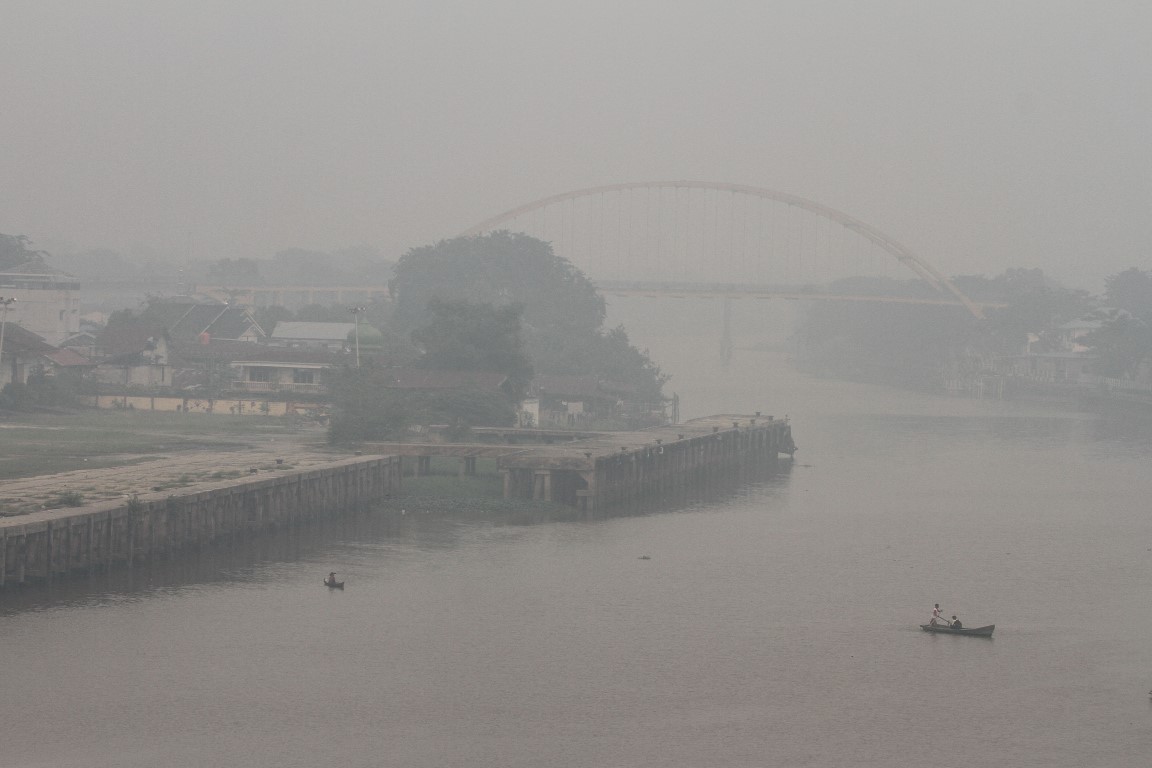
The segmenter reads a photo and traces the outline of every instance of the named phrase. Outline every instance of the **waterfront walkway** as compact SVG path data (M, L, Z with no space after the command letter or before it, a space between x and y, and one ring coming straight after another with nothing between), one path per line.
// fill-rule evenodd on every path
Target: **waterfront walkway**
M325 444L323 433L316 432L294 437L279 436L274 439L238 442L232 450L209 449L124 457L129 464L7 480L0 483L0 526L7 521L20 522L20 516L58 505L63 495L88 504L157 492L187 493L201 486L218 485L222 480L270 473L297 472L321 467L354 455L352 450L334 451Z

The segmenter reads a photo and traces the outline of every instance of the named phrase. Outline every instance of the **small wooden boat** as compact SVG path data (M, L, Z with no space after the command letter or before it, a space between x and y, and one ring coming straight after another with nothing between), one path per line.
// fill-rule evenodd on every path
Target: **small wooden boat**
M331 589L337 589L344 590L344 582L342 581L338 582L325 579L324 582L325 586Z
M938 625L924 624L919 627L926 632L966 635L984 637L991 637L996 625L990 625L974 628L963 628L955 629L943 624Z

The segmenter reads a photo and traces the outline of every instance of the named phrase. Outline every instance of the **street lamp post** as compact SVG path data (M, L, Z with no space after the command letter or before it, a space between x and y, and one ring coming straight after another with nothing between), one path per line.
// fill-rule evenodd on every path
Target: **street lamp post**
M349 312L353 315L354 319L355 356L356 362L356 368L360 369L360 354L358 330L360 314L366 311L366 307L358 306L349 308Z
M17 300L13 297L4 297L0 296L0 307L2 307L2 312L0 312L0 366L2 366L3 355L4 337L6 327L6 323L9 306Z

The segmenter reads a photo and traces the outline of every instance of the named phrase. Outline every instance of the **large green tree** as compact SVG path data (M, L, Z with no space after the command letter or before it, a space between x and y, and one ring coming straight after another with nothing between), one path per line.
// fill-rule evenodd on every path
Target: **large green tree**
M430 314L428 303L433 298L451 301L460 300L498 305L518 303L524 307L523 316L525 325L534 329L594 330L601 325L605 316L605 303L591 282L567 260L554 254L550 245L530 236L502 231L480 236L457 238L410 250L397 263L394 276L389 285L395 305L394 321L401 330L411 330L427 322Z
M1101 327L1088 335L1083 342L1096 357L1095 370L1101 375L1120 378L1136 378L1144 363L1152 362L1152 272L1131 268L1107 277L1104 297L1111 308L1098 310L1096 314L1102 322Z
M521 336L521 306L516 304L499 307L463 301L447 301L434 297L429 302L430 319L427 324L413 331L412 338L424 351L419 367L440 370L498 371L508 377L506 392L514 403L523 398L534 374L532 366L524 352Z
M623 329L604 329L605 302L591 281L568 260L556 255L548 243L526 235L502 231L474 237L457 238L410 250L398 262L390 287L395 307L392 319L398 330L411 330L431 322L430 300L435 299L501 306L522 305L521 323L525 349L536 371L548 373L590 374L631 387L641 398L660 400L666 378L644 352L632 347Z
M39 266L44 266L44 252L32 248L30 239L23 235L14 235L0 234L0 270L13 268L28 264Z
M1118 378L1135 378L1145 361L1152 360L1152 325L1126 312L1113 309L1107 313L1100 328L1089 333L1082 341L1096 357L1094 369L1100 375ZM1097 313L1105 316L1104 310Z
M1002 307L991 307L985 310L986 320L981 329L985 346L991 351L1004 354L1018 354L1026 345L1031 335L1045 338L1046 332L1062 323L1080 316L1090 306L1090 298L1085 291L1068 289L1046 277L1041 269L1011 268L989 280L985 291L976 293L973 298L1006 304Z
M443 391L427 390L403 390L395 388L393 377L389 369L370 367L344 369L333 374L331 382L334 411L329 427L329 440L334 443L343 444L367 440L402 440L408 427L414 424L449 424L454 437L460 437L473 426L505 426L513 423L515 415L514 404L506 395L497 391L470 388Z
M953 370L974 355L1019 354L1026 346L1031 335L1039 335L1058 324L1079 316L1089 304L1086 292L1066 289L1047 278L1040 269L1010 269L991 278L971 275L953 278L954 284L975 301L1003 305L985 308L985 320L977 320L961 308L865 302L851 303L824 302L810 306L797 334L805 344L806 363L830 373L890 382L898 385L937 386L942 371ZM898 296L932 295L922 282L858 280L835 286L836 293L881 293Z
M1126 310L1138 318L1152 321L1152 271L1131 268L1106 278L1105 298L1111 306Z

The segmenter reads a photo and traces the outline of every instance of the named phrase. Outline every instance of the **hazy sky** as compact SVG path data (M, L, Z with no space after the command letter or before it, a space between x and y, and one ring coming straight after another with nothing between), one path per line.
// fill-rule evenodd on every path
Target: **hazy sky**
M1010 266L1038 266L1058 279L1098 291L1102 277L1130 266L1152 267L1152 2L1040 0L948 3L925 0L698 2L614 0L271 2L267 0L97 2L0 0L5 42L0 48L0 232L27 235L49 250L102 247L264 259L280 248L379 245L392 257L539 197L602 183L694 179L765 186L820 201L858 217L899 239L949 274L992 274Z

